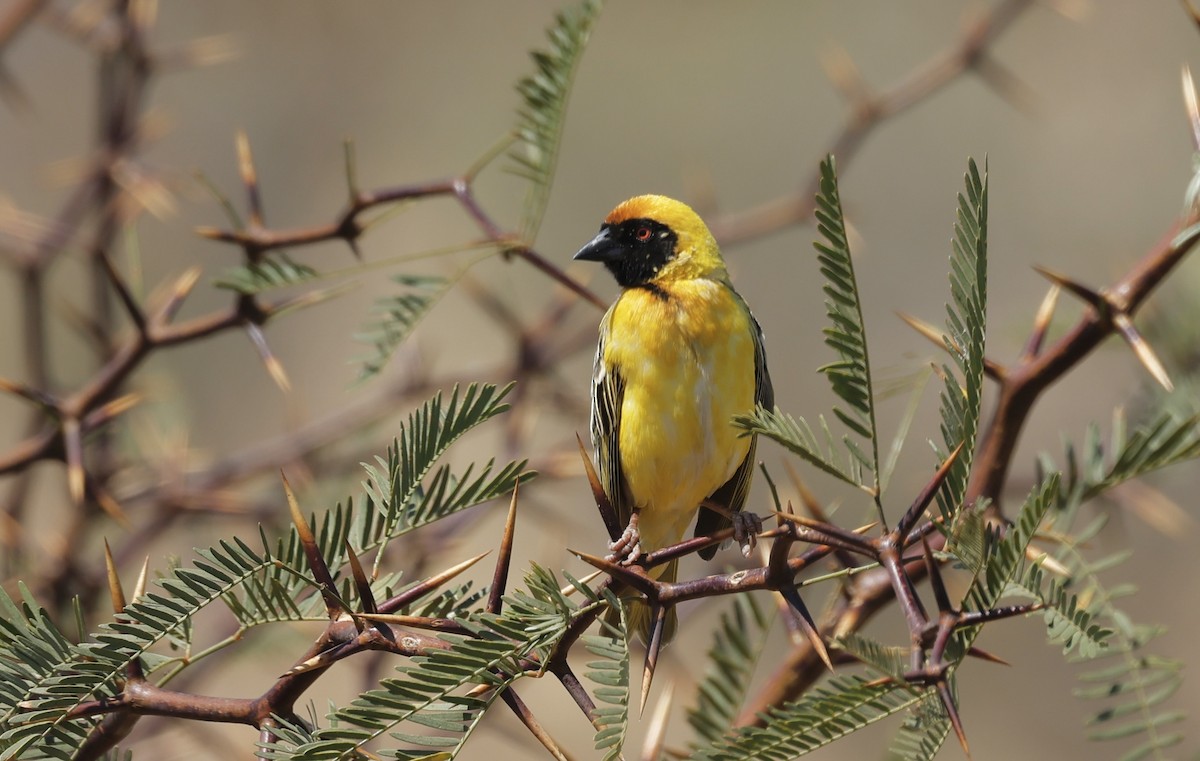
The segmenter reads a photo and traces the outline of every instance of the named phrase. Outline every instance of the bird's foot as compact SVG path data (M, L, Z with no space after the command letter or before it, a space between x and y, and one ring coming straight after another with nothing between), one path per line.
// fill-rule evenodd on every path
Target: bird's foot
M762 520L755 514L751 512L739 512L732 514L733 539L739 546L744 557L749 557L757 542L757 535L762 532Z
M606 560L625 566L634 565L642 553L640 545L640 534L638 528L638 513L634 512L622 535L609 544L610 554L606 556Z

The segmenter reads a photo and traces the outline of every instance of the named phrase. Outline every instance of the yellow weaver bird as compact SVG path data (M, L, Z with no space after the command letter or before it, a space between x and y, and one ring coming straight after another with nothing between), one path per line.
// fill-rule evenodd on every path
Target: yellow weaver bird
M732 425L734 415L751 412L756 404L773 408L773 391L767 368L761 329L741 296L734 290L715 239L699 216L688 205L660 195L643 195L622 202L606 218L598 234L573 259L602 262L623 289L600 323L592 389L591 432L600 481L626 531L612 546L611 558L630 565L641 555L679 542L699 509L695 536L705 536L733 524L739 543L759 529L753 516L739 513L747 499L753 471L756 442ZM630 609L630 630L648 641L653 624L646 604L634 603ZM651 570L662 581L677 579L677 560ZM677 622L672 608L664 627L663 642L672 636ZM698 553L709 560L717 548L713 545Z

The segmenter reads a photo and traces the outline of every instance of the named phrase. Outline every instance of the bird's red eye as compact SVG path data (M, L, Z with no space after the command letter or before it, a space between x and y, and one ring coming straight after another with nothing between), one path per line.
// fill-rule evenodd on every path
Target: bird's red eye
M651 238L652 232L649 227L639 227L635 233L635 238L639 241L646 241Z

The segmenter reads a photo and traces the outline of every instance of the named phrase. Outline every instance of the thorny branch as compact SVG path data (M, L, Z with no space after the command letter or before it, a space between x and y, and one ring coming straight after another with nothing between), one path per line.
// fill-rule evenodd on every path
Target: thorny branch
M989 12L978 14L955 45L916 68L901 81L883 91L875 92L865 83L848 55L840 53L829 59L826 67L832 80L848 101L849 113L842 128L823 155L835 155L841 168L848 167L869 135L887 121L924 102L965 74L974 73L1003 98L1020 106L1027 100L1023 86L990 54L990 49L1027 10L1035 4L1035 0L1004 0ZM710 228L719 242L726 246L763 236L792 225L807 224L812 217L820 182L819 173L814 173L800 190L771 200L757 207L711 219Z
M228 307L180 323L172 320L199 278L199 269L185 272L156 304L140 304L115 263L113 248L118 232L145 208L170 206L170 194L135 157L146 137L141 121L147 84L169 62L145 43L154 14L150 3L120 3L89 21L70 19L71 33L97 50L100 91L97 119L99 140L88 172L69 195L55 219L43 221L18 215L7 223L11 239L0 251L20 274L26 381L0 380L0 388L33 402L27 437L0 454L0 476L11 476L0 527L10 573L23 566L20 551L27 539L19 534L35 462L58 459L66 464L66 482L75 505L62 547L72 547L106 516L137 529L120 542L119 558L137 554L146 542L197 509L227 512L230 496L221 492L236 478L244 479L305 458L320 448L364 428L390 410L402 409L429 387L430 379L413 376L373 401L386 403L368 410L361 404L270 442L234 453L203 471L188 474L185 485L165 479L154 485L115 490L110 483L118 470L109 430L130 404L109 407L121 394L147 359L168 347L188 345L215 334L240 329L248 334L271 374L286 392L287 375L272 353L260 327L282 312L322 301L328 294L319 290L269 304L256 296L238 295ZM353 247L369 225L361 219L367 211L417 198L453 196L482 231L487 242L528 263L596 306L603 305L594 295L522 241L503 231L473 197L472 182L484 161L457 177L435 182L364 191L352 185L350 203L333 224L280 232L264 227L261 196L247 140L238 139L238 159L250 206L249 225L233 231L202 229L199 234L238 245L249 262L281 246L297 247L340 238ZM103 351L96 372L71 392L55 393L47 338L47 272L91 221L95 231L81 246L91 261L91 299L82 323ZM515 360L495 369L495 377L528 381L551 377L558 358L583 346L577 339L565 344L553 329L574 300L559 299L548 316L532 327L514 324ZM74 593L98 589L99 576L85 572L76 553L63 553L47 586L54 607L61 607ZM44 10L39 2L15 5L0 25L0 44L9 42ZM156 506L148 522L127 512L128 502L151 498ZM118 335L117 303L133 329L126 336ZM528 450L523 441L512 440L508 446ZM555 390L554 397L565 405L567 397Z
M992 512L998 512L1002 503L1003 489L1020 433L1040 395L1068 371L1078 366L1103 340L1116 332L1114 313L1132 316L1152 291L1179 264L1197 242L1195 232L1180 240L1177 232L1200 222L1200 215L1195 211L1154 246L1128 273L1102 292L1110 308L1102 311L1090 307L1070 331L1041 351L1021 356L994 379L998 387L996 405L979 437L964 504L971 505L982 499L990 500ZM882 569L856 577L850 596L839 598L825 616L820 627L823 632L843 634L861 629L876 613L896 599L892 578ZM769 682L743 712L741 723L757 723L759 711L792 699L806 691L819 675L817 651L801 644L781 660ZM913 582L927 574L922 560L907 561L902 570ZM1039 345L1049 319L1036 324L1030 345ZM945 537L935 533L929 540L934 551L942 547Z
M156 352L239 327L261 344L268 367L272 360L260 327L289 307L314 303L319 293L271 303L242 294L228 307L180 323L173 319L199 277L191 270L174 281L158 304L139 304L114 261L113 246L120 228L147 207L163 203L165 192L136 160L145 137L140 120L147 86L163 62L146 44L149 19L145 3L116 2L110 14L118 32L99 46L101 89L97 145L88 172L37 234L18 238L0 254L20 274L26 382L2 381L2 388L34 404L26 438L0 456L0 475L13 475L5 510L5 544L16 549L32 464L47 459L64 461L77 512L68 536L81 535L103 515L129 521L125 508L139 499L167 506L130 534L126 557L194 504L221 502L220 491L239 479L292 464L379 416L377 400L226 458L193 477L194 494L184 499L167 484L139 488L114 500L109 482L117 467L106 432L134 400L125 390L135 372ZM796 612L803 635L741 718L747 724L761 711L804 693L831 664L822 639L855 631L886 605L898 601L913 638L911 681L937 686L965 743L945 681L944 647L950 632L979 620L950 608L933 555L943 540L922 514L945 473L942 469L893 530L878 537L844 529L815 514L813 520L782 512L764 537L773 540L769 560L761 567L664 585L643 571L727 537L688 540L644 558L640 567L628 568L577 553L611 576L601 587L637 590L661 610L687 600L759 589L779 591ZM130 665L118 695L80 705L72 715L105 717L77 758L96 758L126 735L139 715L161 715L253 725L271 740L273 715L294 718L295 702L339 660L370 650L411 657L445 645L437 631L470 634L452 621L398 615L399 611L465 569L464 563L428 577L400 596L375 604L356 573L363 610L347 611L331 596L326 602L331 622L290 670L256 698L216 698L165 689L148 681L137 662ZM989 360L989 375L998 385L996 408L979 438L966 502L989 498L996 512L1023 424L1042 393L1112 333L1126 334L1131 316L1190 249L1195 236L1175 241L1173 231L1111 288L1091 293L1090 308L1069 333L1044 347L1046 319L1039 319L1023 354L1007 367ZM356 251L369 211L412 199L450 196L492 245L532 266L582 299L604 308L596 296L523 241L508 233L481 207L472 190L475 170L434 182L360 190L351 178L348 204L327 223L292 229L267 228L248 141L241 137L237 149L248 201L249 223L232 229L201 228L203 237L236 245L251 263L270 251L341 239ZM846 58L831 62L831 76L850 101L849 115L831 150L845 166L876 127L931 97L963 74L975 73L1011 102L1023 100L1022 88L991 55L989 50L1034 1L1006 0L975 19L958 42L888 90L873 93ZM49 360L46 272L71 244L83 237L89 220L95 224L82 248L91 263L90 329L105 352L94 374L70 393L57 393ZM558 326L572 299L560 299L535 326L526 329L487 288L469 284L474 299L512 329L517 359L501 371L518 379L551 377L556 362L590 344L590 335L563 341ZM815 177L804 189L743 213L713 219L712 230L726 246L808 220L816 187ZM846 569L850 592L815 623L797 593L797 575L830 555L862 559L862 565ZM596 706L566 661L570 649L602 612L599 604L581 608L549 664L525 663L529 673L546 667L590 719ZM0 51L47 8L44 1L21 0L0 19ZM551 755L564 754L511 687L503 700ZM383 406L396 408L436 383L416 374L379 395ZM502 591L511 563L516 494L493 577ZM928 575L939 606L936 617L926 613L912 585ZM0 89L10 101L24 97L1 64ZM107 575L119 617L124 604L111 558ZM131 335L117 336L117 304L132 327ZM566 409L573 398L554 383L549 393ZM652 646L646 660L643 702L657 654ZM993 617L1027 613L1034 605L984 612ZM516 423L507 445L518 450L525 442ZM57 588L76 566L64 559ZM500 591L493 591L488 610L500 611ZM812 545L794 557L789 550L799 541ZM323 561L309 553L315 577Z

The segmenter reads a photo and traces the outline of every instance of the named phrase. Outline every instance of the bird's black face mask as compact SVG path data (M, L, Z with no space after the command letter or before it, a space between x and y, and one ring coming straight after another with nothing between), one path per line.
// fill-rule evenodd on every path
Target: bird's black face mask
M620 223L603 225L598 235L575 254L573 259L602 262L620 285L627 288L647 285L675 254L677 235L668 227L651 219L631 219Z

